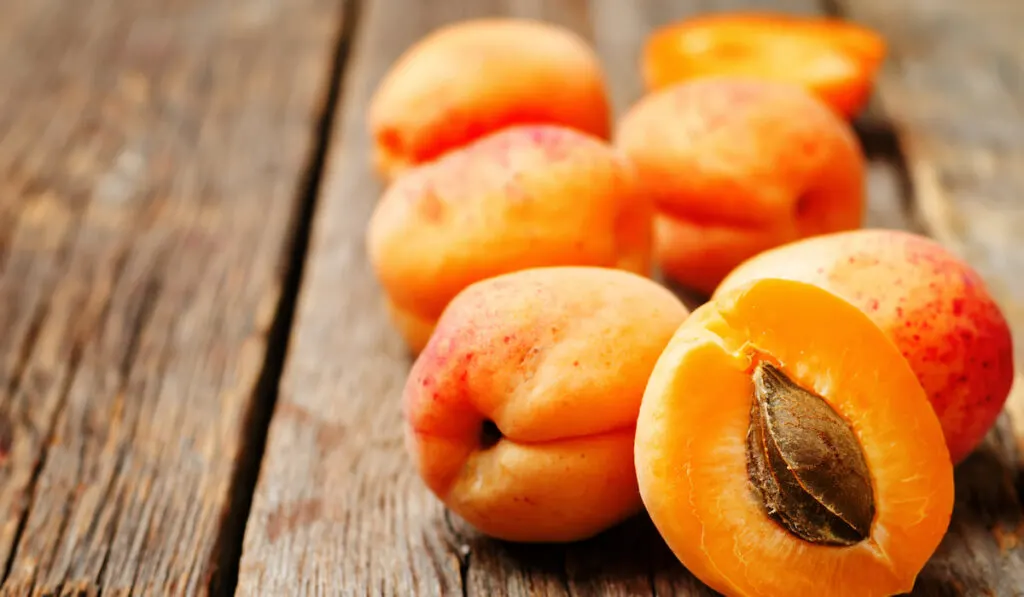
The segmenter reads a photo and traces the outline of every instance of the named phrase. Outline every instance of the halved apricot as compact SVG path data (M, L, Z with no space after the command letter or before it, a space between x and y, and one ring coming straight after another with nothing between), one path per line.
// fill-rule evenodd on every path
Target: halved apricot
M871 597L908 591L947 530L953 504L952 466L939 422L914 374L893 343L861 311L832 293L802 282L761 278L702 305L682 324L656 364L642 400L635 440L635 460L641 497L655 525L682 563L709 586L729 596L817 595Z
M713 13L659 27L646 41L642 58L642 69L648 89L655 90L690 79L719 75L757 76L801 85L814 92L845 117L853 117L865 106L872 92L875 77L886 55L886 43L878 33L854 23L832 18L763 12Z

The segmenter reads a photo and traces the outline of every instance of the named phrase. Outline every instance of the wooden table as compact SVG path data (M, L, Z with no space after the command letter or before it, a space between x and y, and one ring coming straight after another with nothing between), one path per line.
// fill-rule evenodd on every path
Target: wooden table
M341 0L14 0L4 3L0 25L0 456L0 572L2 595L238 594L243 595L710 595L670 554L642 516L589 541L562 547L524 548L483 539L445 511L417 479L402 447L398 394L411 360L386 318L364 251L364 227L381 189L370 170L364 115L374 85L398 53L430 29L455 19L500 14L540 17L572 27L593 41L608 69L618 112L639 98L638 50L651 27L701 11L755 6L803 13L838 12L884 32L892 50L869 115L858 125L871 160L869 225L924 230L969 259L987 279L1021 340L1024 336L1024 41L1024 7L1013 0L651 0L461 0L345 2ZM986 444L957 469L957 507L949 534L918 582L918 595L1024 595L1024 476L1012 423L1024 428L1024 398L1017 394Z

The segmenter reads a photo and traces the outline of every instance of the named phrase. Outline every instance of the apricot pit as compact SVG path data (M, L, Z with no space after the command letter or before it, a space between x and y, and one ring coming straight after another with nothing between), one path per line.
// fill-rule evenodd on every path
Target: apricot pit
M755 398L748 435L748 472L754 487L764 503L767 514L795 535L814 544L851 545L868 538L875 511L870 475L863 453L853 430L824 399L794 383L779 368L762 362L755 369L753 377Z

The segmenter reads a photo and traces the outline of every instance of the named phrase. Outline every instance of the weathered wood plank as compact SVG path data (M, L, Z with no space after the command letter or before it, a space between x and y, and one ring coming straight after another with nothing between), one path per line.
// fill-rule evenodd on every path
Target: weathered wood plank
M240 595L352 593L398 595L711 595L672 556L643 515L589 541L568 546L530 547L511 545L483 538L441 507L423 488L403 451L398 397L410 362L381 305L379 288L366 261L364 229L381 189L370 168L370 147L364 121L367 102L378 80L402 50L432 28L446 22L479 15L510 14L541 17L570 26L593 40L608 70L617 112L621 113L642 93L636 61L643 38L656 25L700 11L759 6L813 14L821 9L813 0L673 2L662 0L637 3L605 0L555 2L434 0L418 3L378 0L365 3L345 80L345 99L334 136L292 346L245 541L239 588ZM1013 554L1013 534L1004 532L1002 544L988 528L992 520L1006 520L1004 511L1015 495L1003 482L1012 451L1004 427L958 473L958 506L954 529L923 577L916 595L958 595L955 583L981 575L999 575L1006 558L978 561L1000 546ZM895 148L886 130L868 135L865 141L871 156L869 225L915 228L905 208L903 175L890 159Z
M312 152L339 23L336 0L138 1L63 2L43 0L5 4L0 30L0 160L0 305L0 550L3 595L124 593L191 594L206 592L217 570L228 527L232 482L241 457L270 325L279 301L292 221L301 200L302 177Z

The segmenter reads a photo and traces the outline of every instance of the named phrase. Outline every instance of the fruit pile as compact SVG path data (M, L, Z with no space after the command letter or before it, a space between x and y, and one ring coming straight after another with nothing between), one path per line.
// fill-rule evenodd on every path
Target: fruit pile
M377 169L388 185L368 226L367 249L396 328L416 355L402 397L408 450L424 483L444 504L486 535L514 542L565 542L588 538L645 509L675 556L696 576L725 595L889 595L908 591L947 530L953 504L953 468L981 442L1004 405L1013 377L1011 338L1006 321L977 273L938 243L906 231L863 229L865 160L850 122L866 103L885 48L873 32L840 21L766 14L722 14L667 25L651 34L641 60L648 91L614 126L601 66L593 50L574 34L551 24L515 19L470 20L440 29L408 49L381 81L368 113ZM658 280L655 271L710 298L692 312Z

